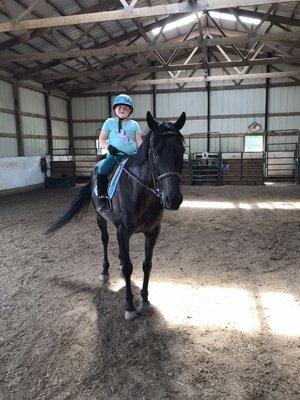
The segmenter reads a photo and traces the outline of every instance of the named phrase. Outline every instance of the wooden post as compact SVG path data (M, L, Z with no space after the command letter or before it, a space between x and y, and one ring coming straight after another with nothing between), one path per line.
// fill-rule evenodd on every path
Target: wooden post
M153 113L153 117L156 118L157 111L156 108L156 85L153 85L152 90L152 103ZM156 75L154 72L152 78L155 79L156 79ZM154 63L152 63L152 66L154 66Z
M109 116L112 116L112 97L111 93L109 93L108 98L108 104Z
M17 142L18 156L24 156L24 152L23 133L23 129L21 115L20 107L19 94L19 87L18 85L15 81L13 84L13 88L14 108L15 118L16 128Z
M73 129L72 107L72 99L70 98L68 99L67 100L67 111L68 125L69 143L69 151L70 155L74 156L75 154L74 138Z
M51 96L47 93L44 94L45 102L46 118L47 130L48 150L48 155L49 153L51 160L53 157L53 138L52 131L51 114L50 97Z
M207 83L206 81L207 97L207 152L210 152L210 141L211 143L210 134L210 121L211 105L210 98L211 94L210 87L210 81L208 81ZM208 63L210 60L210 49L207 49L207 55ZM210 76L210 70L208 67L207 72L207 76Z

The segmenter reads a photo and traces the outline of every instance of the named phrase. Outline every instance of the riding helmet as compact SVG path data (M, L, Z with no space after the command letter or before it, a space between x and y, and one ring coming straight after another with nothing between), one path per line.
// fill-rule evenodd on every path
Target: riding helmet
M117 96L116 96L113 102L113 109L115 110L116 107L120 105L125 105L130 107L133 112L133 99L129 96L125 94L121 94Z

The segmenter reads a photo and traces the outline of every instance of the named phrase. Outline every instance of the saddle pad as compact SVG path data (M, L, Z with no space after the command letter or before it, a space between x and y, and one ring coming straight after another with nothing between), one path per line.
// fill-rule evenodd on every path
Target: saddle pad
M108 192L108 196L109 196L111 200L115 192L121 175L123 171L125 165L127 161L127 157L126 159L122 160L116 170L109 184Z

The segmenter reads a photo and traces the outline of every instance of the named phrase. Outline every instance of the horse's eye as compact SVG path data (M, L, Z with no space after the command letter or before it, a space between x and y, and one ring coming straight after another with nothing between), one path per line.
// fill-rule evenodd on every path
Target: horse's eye
M158 158L158 153L157 152L153 152L153 156L156 158Z

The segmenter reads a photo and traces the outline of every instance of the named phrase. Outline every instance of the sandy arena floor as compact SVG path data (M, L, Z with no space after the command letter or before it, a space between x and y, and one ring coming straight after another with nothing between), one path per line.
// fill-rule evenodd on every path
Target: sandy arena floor
M51 238L46 238L42 233L64 211L79 189L48 189L0 198L1 243L0 332L0 400L46 399L51 400L199 400L295 400L300 398L300 315L299 298L300 276L300 185L276 185L265 187L184 187L185 202L178 212L166 212L160 238L156 247L149 289L151 301L155 308L153 316L129 322L123 319L124 287L119 274L115 230L110 226L111 283L101 287L98 278L103 252L92 206L84 220L72 222ZM134 292L139 303L139 287L142 277L143 235L136 235L131 242L131 253L134 266Z

